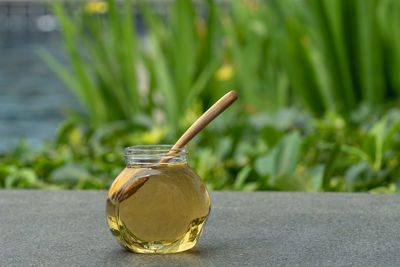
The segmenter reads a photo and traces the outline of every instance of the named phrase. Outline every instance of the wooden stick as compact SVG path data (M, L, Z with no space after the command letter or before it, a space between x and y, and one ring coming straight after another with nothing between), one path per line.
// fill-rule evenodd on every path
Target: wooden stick
M200 117L191 125L170 150L167 155L171 155L177 152L173 150L175 150L184 147L190 140L220 114L234 102L237 98L237 93L234 91L230 91L221 98L212 106ZM139 189L148 179L148 177L141 177L140 172L144 170L138 169L132 171L129 176L130 180L126 181L121 185L113 190L109 189L108 198L112 201L117 201L121 202L129 197ZM166 163L172 158L165 158L160 161L160 163ZM132 178L136 176L133 180Z
M179 139L171 149L167 155L177 153L174 150L184 147L191 139L195 136L213 120L233 103L235 102L238 97L236 91L230 91L222 97L193 123ZM165 158L160 161L162 163L168 162L171 158Z

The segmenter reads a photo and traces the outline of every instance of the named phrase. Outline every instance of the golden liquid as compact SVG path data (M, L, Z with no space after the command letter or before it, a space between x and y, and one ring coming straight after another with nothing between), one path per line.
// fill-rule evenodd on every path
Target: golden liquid
M132 251L142 253L171 253L183 251L191 248L196 244L210 210L210 201L208 192L203 182L194 171L185 164L160 166L141 168L125 168L116 179L110 189L107 199L107 220L110 230L121 245Z

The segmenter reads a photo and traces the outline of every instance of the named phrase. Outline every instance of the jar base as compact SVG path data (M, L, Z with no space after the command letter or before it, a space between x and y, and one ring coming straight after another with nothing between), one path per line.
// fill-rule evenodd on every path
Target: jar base
M162 244L156 244L148 245L147 248L132 246L125 246L126 249L131 252L141 254L170 254L182 252L189 250L195 246L197 242L195 242L191 244L182 244L175 246L166 245L166 246Z
M190 249L194 247L197 243L202 233L203 228L206 221L206 217L200 218L193 221L190 225L186 233L184 236L174 241L159 241L147 242L137 237L129 230L128 230L124 224L118 224L116 219L109 216L107 216L107 221L110 227L112 233L116 239L119 244L124 247L128 250L135 253L148 254L165 254L182 252Z
M201 220L203 221L199 224L194 224L184 236L184 237L178 240L171 242L166 241L148 242L144 242L137 239L133 235L126 236L127 233L121 233L122 240L118 238L119 243L123 246L128 250L135 253L146 254L166 254L183 252L192 248L196 245L198 240L201 235L205 220Z

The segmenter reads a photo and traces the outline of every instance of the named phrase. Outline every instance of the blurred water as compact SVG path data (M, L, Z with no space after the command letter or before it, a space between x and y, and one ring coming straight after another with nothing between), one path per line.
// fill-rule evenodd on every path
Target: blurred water
M30 144L37 145L42 139L53 138L58 124L64 119L65 115L63 111L67 107L79 107L77 101L66 87L41 59L37 52L41 48L49 51L62 60L62 47L59 36L57 32L48 33L32 32L34 33L18 32L4 32L0 34L0 150L3 150L14 145L23 137L27 138Z

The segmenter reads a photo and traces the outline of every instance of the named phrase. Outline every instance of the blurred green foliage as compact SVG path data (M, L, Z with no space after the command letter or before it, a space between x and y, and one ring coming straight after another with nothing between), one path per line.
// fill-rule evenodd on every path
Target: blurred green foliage
M98 125L109 121L122 120L134 121L139 113L148 114L150 119L154 119L154 113L163 114L154 122L167 124L170 136L177 137L179 118L201 99L201 104L210 104L229 88L238 91L246 107L252 112L269 111L292 105L304 106L320 116L329 111L334 111L346 117L361 104L365 103L376 108L398 99L400 92L399 72L400 68L400 32L399 28L400 2L393 0L364 0L346 1L312 0L308 1L286 0L248 0L232 1L228 8L223 9L211 0L203 1L202 9L196 8L190 0L177 0L172 2L168 16L155 15L144 1L126 1L119 4L113 0L106 0L106 13L97 13L84 6L77 6L72 10L66 9L61 2L51 5L59 20L66 51L70 62L69 66L63 66L47 53L42 51L42 56L78 97L87 109L89 119ZM134 12L140 13L147 29L146 36L142 36L136 31Z
M336 191L345 192L362 191L394 193L399 191L397 184L400 176L400 109L394 108L383 113L367 110L354 112L348 121L336 113L327 113L323 118L316 118L311 113L293 108L279 110L272 113L260 113L249 116L243 113L237 108L225 113L189 144L190 153L189 164L205 181L210 189L222 190L280 190L313 192L318 191ZM77 119L71 119L60 125L56 142L45 143L38 149L32 149L23 142L6 154L0 155L0 186L7 188L19 187L36 188L106 189L124 166L123 157L123 148L131 145L164 143L168 141L167 131L157 126L130 125L124 122L110 122L98 127L91 127Z
M88 4L67 10L59 1L52 6L59 20L70 65L64 66L43 50L43 58L71 89L86 108L87 113L73 115L60 126L56 141L45 143L38 149L29 148L24 141L7 153L0 154L0 187L57 188L107 188L123 167L123 147L139 144L172 143L203 111L228 90L238 90L240 101L223 114L190 143L190 164L205 181L210 189L246 190L331 191L349 192L362 191L394 193L399 191L400 111L397 107L400 94L400 2L393 0L311 0L307 1L287 0L249 0L231 1L229 7L224 10L212 0L205 0L199 9L189 0L174 0L167 16L155 15L145 1L119 2L107 0L103 9L92 9ZM142 14L148 33L142 37L137 30L134 12Z

